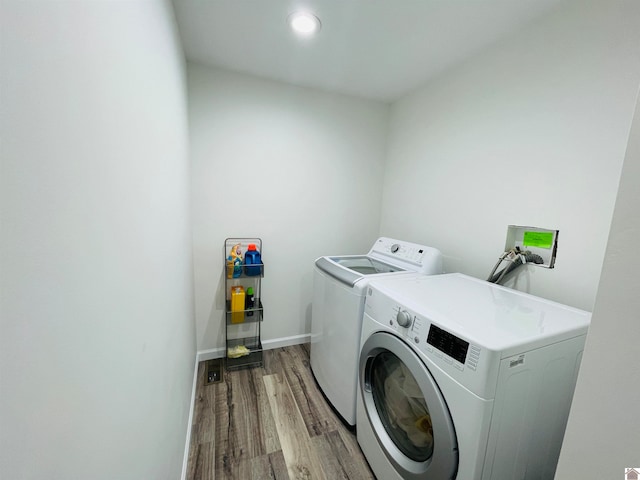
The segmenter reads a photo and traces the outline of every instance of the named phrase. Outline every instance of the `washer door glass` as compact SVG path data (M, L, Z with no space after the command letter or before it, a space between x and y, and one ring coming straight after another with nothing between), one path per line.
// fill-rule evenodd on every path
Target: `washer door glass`
M371 365L371 391L376 408L383 426L394 443L401 452L409 458L417 462L423 462L432 457L434 443L432 422L427 403L421 390L413 375L397 356L386 350L375 357Z
M363 408L378 443L388 460L401 477L406 480L447 480L455 478L458 465L458 445L452 418L443 395L426 365L414 350L401 338L386 332L375 332L362 345L359 364L359 382Z

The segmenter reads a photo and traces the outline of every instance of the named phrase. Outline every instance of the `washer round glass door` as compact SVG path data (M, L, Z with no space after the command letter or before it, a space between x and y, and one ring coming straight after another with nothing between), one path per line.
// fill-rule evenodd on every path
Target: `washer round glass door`
M366 413L378 441L390 462L403 478L435 479L439 480L455 478L458 462L457 439L448 408L440 390L423 362L402 339L388 333L380 332L372 334L363 346L360 359L360 386Z

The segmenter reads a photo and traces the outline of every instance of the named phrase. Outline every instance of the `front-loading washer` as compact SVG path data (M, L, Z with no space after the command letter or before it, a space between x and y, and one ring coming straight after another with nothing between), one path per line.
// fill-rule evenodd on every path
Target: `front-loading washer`
M417 272L427 275L442 273L442 256L439 250L431 247L385 237L381 237L376 240L368 253L364 255L340 255L319 257L315 262L311 330L310 363L313 374L324 395L347 424L354 426L356 418L356 398L359 344L366 286L372 279L404 275Z
M437 276L412 275L399 278L376 279L368 284L362 329L357 398L357 441L374 473L379 479L473 480L553 479L564 433L590 318L590 313L460 274L445 274Z

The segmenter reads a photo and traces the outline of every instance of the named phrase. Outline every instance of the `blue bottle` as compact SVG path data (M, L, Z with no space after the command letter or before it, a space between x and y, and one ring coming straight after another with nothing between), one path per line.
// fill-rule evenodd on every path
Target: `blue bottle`
M261 254L256 248L256 244L249 244L246 252L244 258L245 271L245 275L250 276L257 276L261 275L262 271L262 265Z

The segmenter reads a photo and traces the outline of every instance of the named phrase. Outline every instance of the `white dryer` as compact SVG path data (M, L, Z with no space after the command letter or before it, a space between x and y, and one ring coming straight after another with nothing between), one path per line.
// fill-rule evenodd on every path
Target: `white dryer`
M381 237L373 245L366 255L325 256L316 259L314 273L314 293L312 307L312 326L310 356L311 368L320 387L329 401L348 424L354 425L356 418L356 397L358 361L361 327L364 304L365 287L374 278L400 276L416 272L423 274L442 274L442 255L437 249L408 242Z
M409 276L374 280L368 286L362 328L357 409L357 439L375 475L380 479L469 480L553 479L565 429L590 318L590 313L499 286L461 274L447 274L436 276Z

